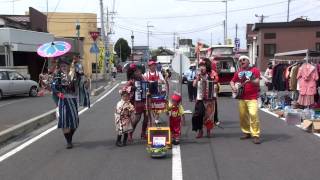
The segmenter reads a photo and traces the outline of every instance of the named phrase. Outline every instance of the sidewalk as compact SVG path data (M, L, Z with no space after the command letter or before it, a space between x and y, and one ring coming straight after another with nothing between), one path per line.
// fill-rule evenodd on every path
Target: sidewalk
M0 144L23 133L29 132L55 119L55 105L52 99L50 94L40 97L31 98L27 97L23 97L17 100L10 100L18 103L12 103L0 108L0 115L1 113L0 122ZM101 89L95 96L104 91L106 87L111 88L113 85L122 81L123 76L119 76L115 82L102 80L97 81L97 87ZM91 103L95 99L94 96L91 96ZM93 92L95 87L94 83L96 82L92 82L93 84L92 90ZM12 134L11 131L16 131ZM15 130L19 128L19 131Z

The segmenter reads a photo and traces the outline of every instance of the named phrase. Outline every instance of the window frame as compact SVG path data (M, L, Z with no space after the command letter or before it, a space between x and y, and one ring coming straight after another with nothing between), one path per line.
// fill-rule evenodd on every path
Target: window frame
M264 33L264 39L276 39L276 33Z
M320 42L316 42L315 45L315 49L316 51L320 51Z
M264 57L273 57L274 55L277 51L277 47L275 43L271 44L270 43L268 44L264 44ZM273 54L271 53L267 53L267 47L266 49L267 45L269 47L274 46L274 53ZM269 50L270 52L270 49Z

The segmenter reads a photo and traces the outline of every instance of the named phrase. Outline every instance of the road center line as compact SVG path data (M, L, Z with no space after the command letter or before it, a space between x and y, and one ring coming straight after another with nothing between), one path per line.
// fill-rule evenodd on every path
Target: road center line
M174 145L172 149L172 180L183 180L182 167L181 156L180 145Z
M27 141L15 148L1 156L0 157L0 162L1 162L17 153L43 137L47 135L56 129L57 129L57 127L56 125L50 128L38 135ZM119 83L117 84L105 94L101 97L95 102L93 103L91 107L93 107L96 103L100 101L106 97L115 89L119 86ZM80 115L89 109L90 108L83 108L78 114Z

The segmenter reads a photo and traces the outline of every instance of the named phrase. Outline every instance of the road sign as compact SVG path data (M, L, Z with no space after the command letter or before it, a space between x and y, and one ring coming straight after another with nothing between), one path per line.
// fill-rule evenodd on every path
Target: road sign
M241 39L237 38L235 40L235 45L240 45L240 40Z
M99 53L99 49L96 43L93 43L90 49L90 53L97 54Z
M235 38L235 50L238 51L239 51L240 47L240 39L239 38Z
M95 42L98 37L100 33L97 31L93 31L89 32L90 34L90 35Z

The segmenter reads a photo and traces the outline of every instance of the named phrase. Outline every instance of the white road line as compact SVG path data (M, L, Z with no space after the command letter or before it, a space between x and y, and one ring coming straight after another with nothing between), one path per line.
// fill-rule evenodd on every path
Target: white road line
M182 166L181 157L180 145L174 145L172 149L172 180L183 180Z
M115 89L119 86L119 83L117 84L110 90L105 94L103 96L96 100L97 101L93 103L92 106L93 106L97 103L99 102L107 96Z
M260 108L260 110L264 112L274 116L284 121L285 121L285 118L279 118L278 115L272 112L271 112L264 108ZM320 133L311 133L318 137L320 138ZM297 125L295 126L301 129L304 129L300 126L302 125Z
M19 146L13 149L5 154L1 156L0 157L0 162L1 162L17 153L43 137L47 135L56 129L57 129L57 127L56 125L48 129L40 134L29 140L25 142ZM101 97L94 103L93 103L91 107L93 107L96 103L100 101L111 93L115 88L119 86L119 84L118 84L114 86L114 87ZM84 108L79 112L79 116L80 115L89 109L90 108Z

